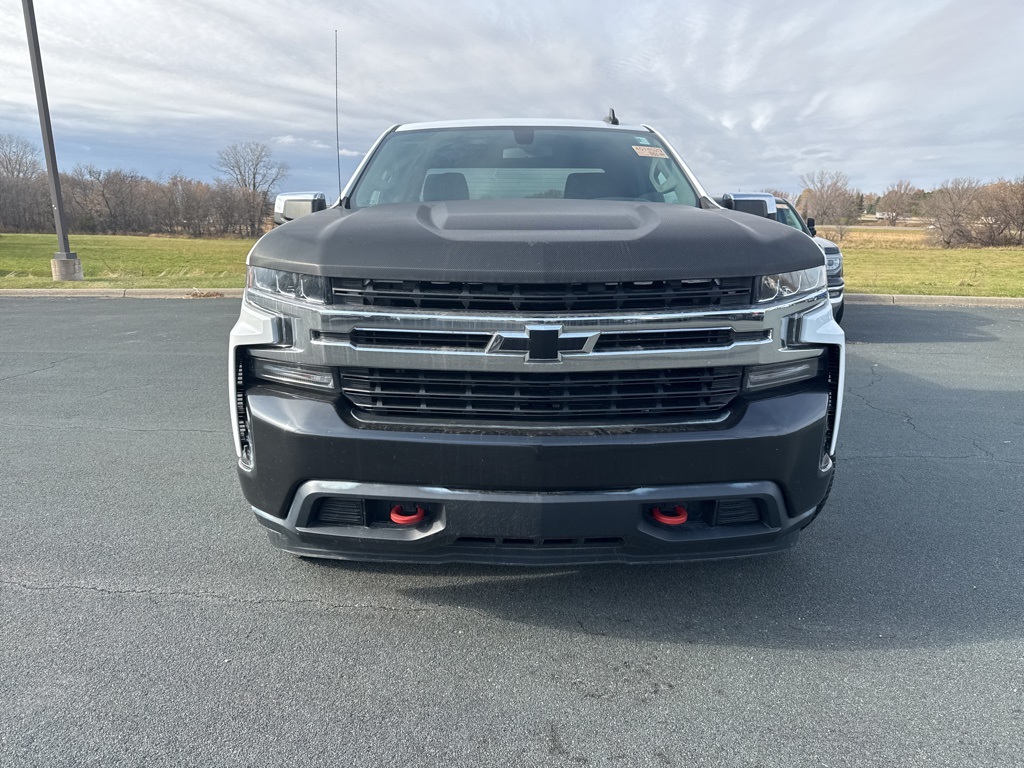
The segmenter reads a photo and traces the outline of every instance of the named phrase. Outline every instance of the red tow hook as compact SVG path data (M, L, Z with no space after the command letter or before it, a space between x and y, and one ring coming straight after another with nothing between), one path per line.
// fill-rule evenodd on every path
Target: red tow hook
M398 525L408 526L417 524L423 520L425 516L425 511L422 507L417 505L414 512L410 514L405 514L402 505L396 505L390 509L390 520L394 523Z
M663 511L658 507L654 507L651 511L652 517L658 522L665 525L674 526L681 525L687 522L688 518L688 513L685 507L678 505L671 511Z

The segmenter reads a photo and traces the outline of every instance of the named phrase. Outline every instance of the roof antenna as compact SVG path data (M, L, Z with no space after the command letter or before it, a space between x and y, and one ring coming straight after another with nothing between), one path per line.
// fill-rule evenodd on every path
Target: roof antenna
M602 120L611 125L619 125L619 121L616 116L614 109L610 108L607 116Z
M335 28L335 95L336 117L336 148L339 198L341 197L342 191L341 155L340 138L339 86L338 69L338 30Z

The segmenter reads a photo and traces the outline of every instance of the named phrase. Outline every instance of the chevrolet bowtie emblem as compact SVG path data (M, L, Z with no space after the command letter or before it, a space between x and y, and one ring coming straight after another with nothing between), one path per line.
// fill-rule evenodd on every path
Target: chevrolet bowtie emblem
M527 362L559 362L565 353L587 353L592 351L600 334L597 332L563 333L561 326L537 326L526 326L526 331L522 333L512 332L500 332L495 334L487 351L495 353L526 353Z

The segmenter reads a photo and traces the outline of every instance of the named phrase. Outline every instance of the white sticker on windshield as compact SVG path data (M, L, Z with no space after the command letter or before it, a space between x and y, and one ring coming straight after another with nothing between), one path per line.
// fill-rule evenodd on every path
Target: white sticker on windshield
M668 157L665 151L661 147L645 146L632 146L637 155L644 157L666 158Z
M646 138L642 137L634 137L638 144L650 146L650 143Z

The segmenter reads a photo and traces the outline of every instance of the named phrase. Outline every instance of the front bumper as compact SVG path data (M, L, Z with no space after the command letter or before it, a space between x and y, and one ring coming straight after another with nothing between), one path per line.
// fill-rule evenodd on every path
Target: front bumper
M703 560L767 554L790 547L796 540L799 529L809 524L819 509L815 506L796 515L787 515L779 488L770 482L711 484L556 494L501 493L360 483L311 481L301 486L287 517L282 520L254 508L258 521L268 528L271 542L283 550L301 556L383 562L532 564L649 563ZM396 499L415 498L439 511L416 528L375 527L358 530L313 525L315 504L320 499L350 496L389 504ZM754 500L764 512L765 520L715 529L699 524L672 529L662 526L637 510L665 503L665 499Z
M827 492L834 468L829 460L821 467L829 394L823 388L749 402L730 426L712 431L555 435L451 434L360 429L347 423L330 402L306 399L260 385L247 392L255 463L251 469L238 465L243 491L276 545L297 554L348 559L429 562L658 562L758 554L786 548L815 514ZM384 510L395 504L422 505L430 511L422 524L409 528L391 525L384 515L360 525L322 525L314 517L315 503L323 497L351 500ZM666 527L652 520L651 507L683 504L694 510L739 499L753 500L759 511L758 520L717 526L707 517L676 527Z
M630 365L707 365L721 359L733 364L756 365L807 354L812 347L831 349L835 370L831 385L815 382L734 402L725 418L713 424L490 431L443 425L395 428L360 423L330 398L275 384L255 382L236 388L240 348L253 347L262 355L334 365L368 364L384 354L315 343L316 332L345 317L335 310L280 312L243 303L242 315L232 334L229 383L239 474L244 494L277 546L299 555L381 561L522 563L663 562L763 554L788 547L819 510L830 488L843 391L843 336L828 305L819 299L784 306L703 316L642 315L627 320L643 328L674 323L730 324L739 330L772 329L766 340L724 351L631 355ZM357 522L324 522L316 506L323 499L356 504L367 514ZM669 527L652 519L652 507L678 504L701 512L684 525ZM387 508L398 505L426 507L426 519L413 527L399 527L388 522ZM755 505L756 518L722 522L717 509L737 504ZM608 365L596 354L565 360L566 369ZM409 352L409 365L446 364L442 356ZM522 362L500 356L486 362L493 369L522 367ZM607 320L587 317L564 324L606 328ZM482 365L485 355L463 355L461 365Z

